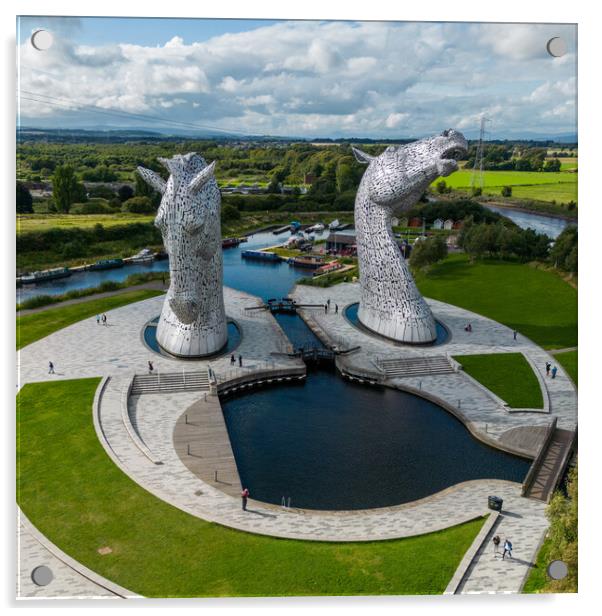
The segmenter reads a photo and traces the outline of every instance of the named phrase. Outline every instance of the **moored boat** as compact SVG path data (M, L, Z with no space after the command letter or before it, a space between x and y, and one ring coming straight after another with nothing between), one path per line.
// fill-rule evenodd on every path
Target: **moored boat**
M71 270L66 267L61 267L41 271L37 271L32 273L21 276L21 280L22 284L29 284L51 280L63 278L71 276Z
M123 259L119 258L110 259L100 260L89 266L88 269L93 271L98 270L104 270L118 268L123 267L124 263Z
M222 239L222 248L226 248L235 247L239 245L240 243L240 239L231 237L230 238L226 238Z
M155 257L153 251L148 248L144 248L135 255L127 259L132 262L140 263L149 262L153 261Z
M289 258L288 263L294 267L298 267L311 269L315 269L320 267L324 265L324 257L317 255L308 255L304 256L298 256Z

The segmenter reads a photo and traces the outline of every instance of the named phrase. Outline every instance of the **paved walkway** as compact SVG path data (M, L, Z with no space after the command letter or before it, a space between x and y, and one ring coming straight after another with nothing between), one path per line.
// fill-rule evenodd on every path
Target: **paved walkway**
M197 392L155 394L129 398L129 411L141 440L163 464L154 464L138 447L124 426L122 414L123 392L135 372L143 373L150 358L159 372L196 371L206 369L208 361L187 362L159 356L146 348L139 335L145 323L160 314L162 296L110 311L107 328L97 324L93 318L72 325L22 349L20 356L20 383L92 376L110 376L100 400L99 416L103 434L101 441L116 464L151 493L198 517L259 534L323 541L358 541L404 537L442 529L487 513L487 495L494 494L503 497L505 513L497 530L515 543L517 559L511 576L504 576L504 584L496 582L496 561L477 557L464 584L464 592L482 587L518 591L547 524L542 502L520 497L520 484L496 480L469 481L422 500L396 507L354 512L315 512L283 509L250 501L249 512L241 512L239 499L196 477L179 458L172 443L177 420L193 405L199 405L204 394ZM448 353L454 355L476 353L522 351L539 371L550 355L521 336L515 343L510 329L472 313L437 302L431 302L435 315L452 330L451 342L439 347L399 347L376 339L356 329L342 315L342 307L357 300L359 285L345 284L329 289L298 287L294 293L299 301L324 304L327 298L340 306L339 315L311 311L318 325L343 347L361 345L362 351L347 358L362 368L375 371L375 358ZM494 398L459 372L454 374L393 380L392 386L421 388L456 407L459 398L461 410L473 430L501 442L522 427L544 427L552 417L542 413L510 413ZM245 312L244 307L260 304L258 299L238 291L225 289L227 314L239 323L244 334L238 351L244 356L245 372L294 365L298 361L279 354L291 347L272 315L259 311ZM558 418L559 427L572 428L576 422L576 396L571 383L560 366L556 380L543 380L550 397L550 412ZM235 376L241 370L230 367L228 356L209 362L220 378ZM57 375L48 376L46 366L49 359L55 363ZM462 331L466 321L473 323L473 334Z

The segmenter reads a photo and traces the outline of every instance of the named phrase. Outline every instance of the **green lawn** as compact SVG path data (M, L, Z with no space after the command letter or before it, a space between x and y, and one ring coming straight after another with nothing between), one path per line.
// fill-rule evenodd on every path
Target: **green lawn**
M503 353L499 354L488 354L453 356L456 360L462 364L464 371L474 378L503 400L513 408L543 408L543 399L539 383L530 365L521 353Z
M575 384L576 386L578 383L578 350L573 350L554 354L554 358L558 361L567 372Z
M113 296L88 301L62 307L52 308L36 313L17 317L16 322L17 350L42 338L56 331L83 319L93 317L97 314L135 302L144 300L162 294L160 290L145 289L124 293Z
M526 264L498 261L482 260L471 264L465 254L453 254L426 273L416 274L416 280L420 290L425 296L459 306L496 320L519 332L545 348L562 348L577 346L577 291L553 272L537 269Z
M548 201L555 200L559 202L577 201L577 187L578 173L565 172L530 172L508 171L485 171L483 191L485 194L500 195L503 186L512 186L512 197ZM472 169L461 169L444 179L447 185L453 189L470 190ZM438 182L439 178L433 183L433 187Z
M524 593L536 593L541 592L542 588L551 581L546 571L550 561L549 558L549 553L552 546L550 539L545 539L537 555L535 566L531 568L529 574L522 591Z
M24 512L38 529L68 554L96 572L134 592L153 597L296 595L441 594L484 522L483 518L436 533L406 539L365 543L329 543L278 539L241 532L198 519L161 501L140 487L114 465L98 441L92 422L92 403L99 378L29 384L24 386L17 399L17 500ZM98 549L109 546L113 553L100 556Z

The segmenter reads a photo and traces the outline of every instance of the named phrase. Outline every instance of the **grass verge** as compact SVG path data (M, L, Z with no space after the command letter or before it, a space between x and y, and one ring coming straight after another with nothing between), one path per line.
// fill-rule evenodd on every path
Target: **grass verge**
M569 375L575 384L576 386L578 383L578 350L573 350L560 353L555 353L554 358L559 362Z
M489 354L454 356L456 360L462 364L464 371L502 399L513 408L543 408L543 400L540 385L530 365L521 353L502 353L500 354Z
M484 522L482 518L435 533L405 539L363 543L332 543L277 539L238 531L198 519L156 498L135 483L112 463L97 438L92 421L92 403L99 378L26 384L17 397L17 495L19 505L34 525L65 552L96 572L132 591L151 597L349 595L407 594L441 594ZM102 556L97 549L108 546L113 551Z
M119 294L114 296L93 300L67 306L53 308L37 313L17 317L16 325L17 350L56 331L83 319L135 302L144 300L162 294L160 290L144 289Z
M541 346L549 349L577 346L577 291L553 272L537 269L527 264L502 261L484 260L471 263L465 254L455 254L430 269L428 273L418 273L415 278L421 292L425 296L462 307L500 322L526 336Z

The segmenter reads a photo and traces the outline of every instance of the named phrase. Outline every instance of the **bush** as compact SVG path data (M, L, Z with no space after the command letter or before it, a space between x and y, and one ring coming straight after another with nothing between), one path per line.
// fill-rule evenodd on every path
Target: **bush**
M221 213L221 222L228 222L241 219L240 211L234 206L229 204L223 206Z
M145 196L139 196L137 197L133 197L124 202L121 209L126 212L142 214L148 214L156 212L156 208L153 204L150 198Z
M33 213L33 199L30 192L27 187L23 184L17 180L16 185L16 213Z
M93 186L88 189L88 194L90 198L99 197L110 201L111 199L115 198L116 194L111 188L105 185L96 185L98 186Z
M113 213L113 210L105 199L98 198L94 198L85 203L74 203L71 209L71 213L83 215L96 214Z
M502 186L501 195L504 197L511 197L512 193L512 188L509 186L504 186L503 188Z
M447 185L445 180L439 180L436 184L436 189L439 194L443 194L447 192L448 192L448 190Z

